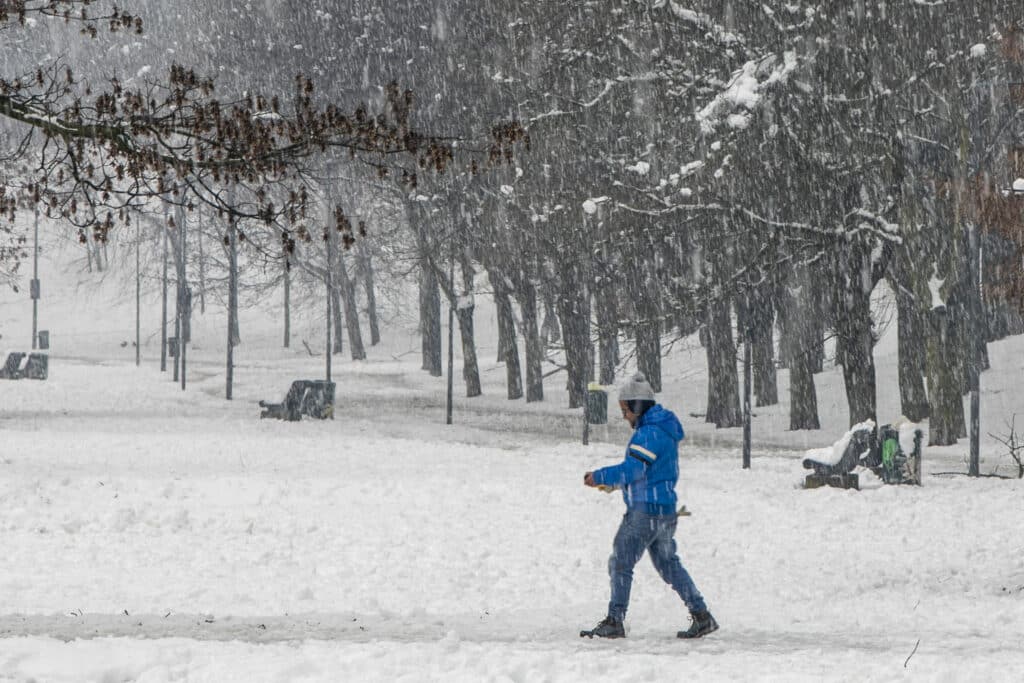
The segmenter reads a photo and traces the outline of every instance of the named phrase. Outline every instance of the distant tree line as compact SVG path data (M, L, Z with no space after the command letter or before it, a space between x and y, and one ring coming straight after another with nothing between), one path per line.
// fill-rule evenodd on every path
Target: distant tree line
M777 369L788 369L791 429L820 427L814 377L829 359L842 369L851 424L877 416L873 349L880 332L871 301L883 280L894 298L899 339L899 387L902 411L911 420L929 419L932 443L950 444L966 432L961 396L987 363L986 342L1023 331L1024 193L1014 181L1024 175L1024 25L1018 2L927 3L701 0L653 0L614 4L443 0L428 8L413 0L312 0L307 3L263 3L246 12L189 0L151 20L161 36L185 30L196 39L190 68L176 67L167 83L76 99L70 77L55 69L31 81L0 81L0 114L31 126L50 143L37 163L42 197L66 219L101 227L111 223L91 207L129 208L184 186L192 207L209 206L207 245L224 244L228 223L242 231L241 280L260 291L291 291L293 277L309 302L327 281L337 350L347 336L353 359L363 357L360 316L377 329L375 268L397 274L409 263L416 275L424 371L442 374L442 301L457 311L467 397L482 392L474 331L475 296L494 299L509 399L543 400L545 378L558 369L573 408L582 405L589 380L610 384L625 361L633 362L661 389L661 357L677 342L696 333L706 352L709 375L706 420L724 428L741 424L737 347L751 346L756 405L779 402ZM190 257L213 273L231 271L224 247ZM197 74L219 69L218 87L240 95L211 111L212 83ZM89 26L137 27L135 18L113 11ZM103 161L83 166L81 139L97 140ZM147 179L125 194L109 192L121 173ZM21 3L25 11L53 13L76 2ZM142 116L128 140L100 134ZM28 93L68 109L26 110ZM64 131L95 130L93 139ZM253 96L291 90L290 97Z

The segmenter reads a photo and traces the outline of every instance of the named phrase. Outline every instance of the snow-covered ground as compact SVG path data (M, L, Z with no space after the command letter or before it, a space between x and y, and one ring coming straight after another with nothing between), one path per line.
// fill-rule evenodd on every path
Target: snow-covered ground
M244 316L233 402L224 401L223 318L214 309L196 322L188 388L183 392L158 370L158 307L150 291L143 314L143 366L134 367L134 315L131 291L108 310L117 283L48 272L40 316L53 341L49 380L0 382L0 681L664 681L695 680L1018 681L1024 676L1024 481L940 475L965 471L966 445L925 451L923 487L890 487L863 473L861 491L799 489L803 449L830 445L847 426L841 376L831 368L817 377L824 429L817 432L786 432L786 405L756 411L753 468L740 469L739 430L715 430L701 423L706 382L702 349L677 347L667 359L663 403L679 413L691 437L684 444L679 492L693 514L679 523L680 554L723 628L701 642L680 642L673 634L688 623L686 611L646 560L638 566L625 641L581 641L577 632L603 618L608 596L607 560L622 500L582 487L582 472L618 460L627 430L622 424L595 428L590 446L580 445L580 415L567 409L560 375L549 378L543 405L503 400L503 368L495 365L489 312L479 312L485 397L455 402L455 426L444 425L444 382L420 371L416 338L396 327L363 364L337 357L338 419L292 423L258 419L258 398L280 399L292 378L321 376L323 360L308 356L298 338L317 348L316 324L300 324L295 350L280 350L279 329L263 309ZM993 437L1014 412L1023 413L1024 339L991 345L993 370L983 376L983 471L1009 474L1011 463ZM0 348L26 348L32 309L25 295L0 294ZM878 347L880 416L897 418L894 323Z

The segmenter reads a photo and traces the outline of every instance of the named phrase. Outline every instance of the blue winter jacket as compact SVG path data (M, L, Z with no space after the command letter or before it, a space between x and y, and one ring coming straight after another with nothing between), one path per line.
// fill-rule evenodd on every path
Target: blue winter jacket
M593 474L595 484L621 488L627 509L654 515L676 515L677 498L674 490L679 475L678 458L678 444L684 437L684 429L674 413L656 404L640 417L627 447L624 461L617 465L596 470Z

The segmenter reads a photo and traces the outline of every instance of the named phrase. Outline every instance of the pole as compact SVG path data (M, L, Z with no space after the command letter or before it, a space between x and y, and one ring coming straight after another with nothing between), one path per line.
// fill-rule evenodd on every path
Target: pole
M589 382L593 375L593 356L588 352L587 357L587 365L583 374L583 407L584 423L582 439L582 445L589 446L590 426L591 417L590 413ZM589 263L585 271L583 296L585 316L581 324L586 327L586 335L582 338L590 340L590 331L589 327L591 306L590 301L590 291L591 269ZM594 256L591 252L590 256L591 262ZM592 350L593 346L589 344L588 348Z
M165 219L162 231L163 235L163 262L162 285L162 307L161 330L161 349L160 372L166 372L167 366L167 307L168 271L167 255L168 257L168 232L166 222L166 212Z
M751 465L751 406L752 384L752 328L747 320L745 327L744 355L743 368L744 372L743 427L743 469L750 469ZM752 314L748 300L748 304L746 313L748 317Z
M136 226L137 226L136 237L136 305L136 337L135 341L136 359L136 367L140 366L141 359L140 340L140 314L141 290L140 257L141 225L141 216L137 215Z
M333 319L331 302L333 291L333 275L332 271L333 259L332 240L334 228L328 224L327 240L325 244L326 252L326 274L325 278L326 288L326 333L325 356L325 372L327 382L332 381L332 329Z
M290 319L290 258L286 249L284 261L284 339L283 348L290 348L290 330L291 326Z
M446 404L446 424L453 425L453 379L454 357L454 327L455 307L457 303L454 281L454 265L455 261L454 242L450 246L449 275L449 289L451 297L448 320L448 370Z
M179 223L180 245L180 274L178 291L180 299L179 310L181 318L181 333L178 340L178 348L181 365L181 390L186 390L186 351L188 344L190 317L190 299L188 295L187 275L186 270L187 265L186 256L186 225L185 206L181 204L178 211L180 219ZM181 200L184 201L184 193Z
M237 232L236 217L229 215L228 219L229 263L228 319L226 358L226 400L233 400L233 350L235 343L235 331L237 323L238 292L237 285ZM231 195L232 211L234 208L234 191Z
M972 225L969 229L970 261L972 266L969 270L972 293L970 297L972 328L968 338L970 397L970 445L969 476L976 477L980 476L980 384L981 346L984 342L981 336L981 299L982 295L981 254L978 226Z
M38 301L40 294L38 275L38 236L39 214L38 206L36 206L34 212L34 236L33 259L33 280L30 288L33 308L32 329L32 342L31 347L33 350L37 349L38 321Z

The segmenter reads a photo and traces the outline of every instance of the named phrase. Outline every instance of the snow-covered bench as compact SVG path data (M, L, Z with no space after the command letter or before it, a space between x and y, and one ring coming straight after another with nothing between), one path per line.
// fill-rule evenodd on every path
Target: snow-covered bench
M335 389L335 383L322 380L294 380L291 385L282 403L272 403L262 400L258 403L263 410L260 415L261 419L270 417L290 421L298 421L304 415L320 419L333 418Z
M803 463L804 468L814 471L805 477L805 488L815 488L826 485L841 488L859 489L859 475L853 470L859 466L870 469L887 484L921 484L921 457L923 433L919 425L902 420L894 424L884 424L876 432L874 422L869 420L856 425L830 447L808 451Z
M869 457L874 449L874 433L875 425L873 421L868 420L854 426L829 448L814 449L807 452L807 456L803 461L803 467L814 471L805 477L805 488L817 488L826 485L846 489L851 488L859 490L859 477L853 471L865 457Z
M30 353L15 351L0 355L5 357L4 363L0 370L0 379L19 379L23 378L45 380L48 375L48 354L42 353Z

